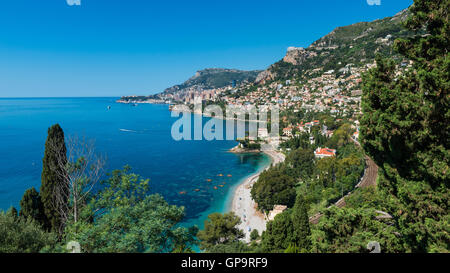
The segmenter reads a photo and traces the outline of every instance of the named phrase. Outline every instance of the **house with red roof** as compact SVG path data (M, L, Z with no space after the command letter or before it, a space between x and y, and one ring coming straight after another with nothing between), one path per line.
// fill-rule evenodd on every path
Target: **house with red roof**
M320 158L320 159L328 157L332 157L336 156L336 150L327 148L317 148L314 153L316 158Z

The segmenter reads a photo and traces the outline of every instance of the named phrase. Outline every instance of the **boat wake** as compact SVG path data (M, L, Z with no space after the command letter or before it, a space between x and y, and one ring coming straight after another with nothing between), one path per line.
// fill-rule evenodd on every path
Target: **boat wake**
M137 131L125 129L119 129L120 131L125 132L138 133Z

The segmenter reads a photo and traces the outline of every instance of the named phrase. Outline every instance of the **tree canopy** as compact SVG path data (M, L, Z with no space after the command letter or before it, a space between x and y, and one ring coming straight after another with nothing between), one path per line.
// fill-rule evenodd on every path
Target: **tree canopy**
M365 150L380 167L380 189L385 196L387 210L394 215L403 237L410 250L416 252L439 251L448 251L449 234L450 228L448 224L449 218L448 209L450 173L449 168L450 154L449 150L450 112L449 102L450 78L449 38L450 28L448 17L450 6L450 0L415 0L410 9L411 15L406 24L407 28L414 31L425 29L427 35L417 35L408 39L397 39L394 46L406 59L412 61L411 69L398 70L392 60L377 57L377 67L369 71L364 80L362 104L363 116L361 123L362 144Z
M82 220L68 226L66 231L68 240L75 240L80 243L83 252L107 252L124 253L146 252L155 253L189 251L195 242L196 227L186 228L177 225L184 218L184 208L170 205L158 194L149 194L149 180L141 179L138 175L129 173L130 168L125 166L124 170L115 170L108 179L102 183L102 188L88 203L81 213Z
M291 208L295 202L296 192L294 187L296 183L295 179L279 169L274 168L263 172L260 176L258 180L254 185L251 191L252 198L257 202L259 209L265 212L267 212L273 209L274 205L285 205Z
M37 253L46 247L54 247L58 242L58 237L53 233L46 232L31 218L18 217L9 211L5 212L0 211L0 253Z
M232 212L224 214L216 213L210 214L204 224L204 229L198 232L197 236L200 241L200 249L208 251L213 251L214 247L218 245L226 245L231 243L235 243L244 237L244 232L237 227L241 222L241 219Z

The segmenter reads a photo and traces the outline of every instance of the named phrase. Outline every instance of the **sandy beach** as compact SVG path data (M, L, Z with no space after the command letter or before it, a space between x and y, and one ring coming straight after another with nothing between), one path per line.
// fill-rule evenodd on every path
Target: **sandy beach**
M242 222L238 227L243 230L245 234L245 241L250 241L250 234L253 229L257 229L260 235L265 230L266 226L266 221L263 214L256 210L256 206L255 202L251 199L251 189L253 185L258 179L261 172L260 172L248 178L241 184L236 188L233 198L232 206L231 210L238 216L241 218ZM285 156L281 153L274 150L265 150L264 152L272 158L272 164L275 165L280 163L285 160Z

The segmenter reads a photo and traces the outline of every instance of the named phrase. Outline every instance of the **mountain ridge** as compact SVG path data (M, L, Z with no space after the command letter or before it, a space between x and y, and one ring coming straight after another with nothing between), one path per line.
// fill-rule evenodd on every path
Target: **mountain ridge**
M220 68L205 68L207 69L198 70L195 75L190 78L182 84L175 85L164 90L161 94L171 94L181 92L186 92L192 90L201 90L218 88L222 88L233 84L234 81L236 85L245 82L253 82L261 71L262 70L256 70L248 71L236 69Z
M360 22L345 26L336 27L331 32L315 41L306 48L300 47L289 47L284 57L270 66L265 70L258 70L246 71L237 69L217 68L208 68L197 71L191 78L180 84L167 88L162 92L148 97L152 99L160 98L164 100L177 98L182 99L190 94L210 90L214 93L204 98L216 98L221 92L241 86L254 85L262 85L289 80L301 80L330 71L334 73L348 73L351 67L362 67L374 62L375 56L379 53L397 60L401 62L399 55L395 52L392 46L395 39L412 36L412 32L405 29L402 24L409 16L409 9L404 9L393 16L368 22Z
M356 66L360 66L374 61L376 53L397 57L397 55L392 48L393 41L398 38L410 36L412 33L403 28L402 24L409 15L408 9L404 9L393 16L375 20L370 22L360 22L345 26L336 27L334 30L314 42L306 48L300 47L289 47L285 56L279 61L273 64L257 76L256 83L263 84L267 82L297 78L302 74L308 70L322 68L322 71L334 70L337 71L345 67L346 64L351 63Z

